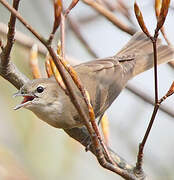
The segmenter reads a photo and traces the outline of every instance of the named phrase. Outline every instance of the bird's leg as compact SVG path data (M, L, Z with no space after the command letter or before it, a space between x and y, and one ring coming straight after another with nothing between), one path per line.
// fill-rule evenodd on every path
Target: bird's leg
M86 152L90 150L92 143L92 141L90 136L85 137L82 141L82 144L86 144L85 149Z

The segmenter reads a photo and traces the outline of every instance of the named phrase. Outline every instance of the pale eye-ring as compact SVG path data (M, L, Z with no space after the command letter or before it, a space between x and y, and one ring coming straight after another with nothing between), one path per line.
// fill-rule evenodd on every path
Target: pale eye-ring
M37 92L40 93L42 93L44 91L44 87L40 86L37 87Z

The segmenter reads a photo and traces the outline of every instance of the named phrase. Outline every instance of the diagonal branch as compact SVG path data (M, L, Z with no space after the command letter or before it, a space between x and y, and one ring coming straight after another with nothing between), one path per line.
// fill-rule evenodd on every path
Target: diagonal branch
M35 39L28 36L21 32L22 31L15 30L15 43L17 43L22 46L26 48L27 48L31 49L33 45L33 44L37 44L38 46L38 50L41 55L45 56L47 52L45 47L40 42ZM1 34L4 38L7 35L8 31L8 26L5 24L0 22L0 36Z
M53 59L55 64L58 69L67 88L69 92L71 100L77 109L82 118L83 118L84 122L88 122L88 118L86 114L79 103L73 90L66 76L66 73L65 73L60 61L57 56L53 49L50 45L48 45L44 38L39 35L20 15L17 11L13 8L4 0L0 0L0 2L16 16L32 33L43 43L48 50ZM105 161L103 161L104 156L100 156L98 160L101 165L105 168L109 169L109 170L114 172L126 179L134 180L136 179L140 179L140 176L137 177L134 173L132 166L126 164L125 166L121 165L123 163L120 163L120 168L118 165L116 166L109 163ZM89 135L90 134L88 133L93 134L93 130L90 123L86 123L86 127L88 128L87 134L86 132L85 135L86 139ZM72 135L74 139L78 139L75 132L74 133L75 130L72 129L67 131L71 131L71 137ZM117 162L117 157L110 149L110 151L115 162ZM79 129L77 129L76 128L76 132L78 130L78 134L79 133L83 132ZM95 155L99 153L98 150L95 149ZM21 84L18 84L18 87L22 85L22 83L25 83L24 79ZM15 79L20 80L20 75ZM141 174L141 180L143 175L145 174ZM118 158L121 160L123 159ZM124 162L123 162L124 164L126 163Z
M21 73L21 72L17 70L16 66L11 62L10 61L10 54L13 46L14 40L15 31L16 17L12 12L11 15L9 23L9 28L7 36L7 43L6 45L3 49L0 55L0 74L2 77L10 82L18 89L25 83L29 80ZM19 3L20 0L14 0L13 3L13 5L14 9L18 9Z
M2 52L0 56L1 56L1 62L2 66L6 66L9 62L10 58L10 53L14 42L15 28L16 21L16 17L15 15L11 13L11 15L9 23L9 28L7 36L7 43ZM17 10L18 10L18 8L20 0L13 0L13 8Z
M125 24L124 24L110 11L106 8L100 4L92 0L83 0L83 2L87 4L88 5L89 5L93 8L98 12L108 19L108 20L121 30L124 32L128 33L128 34L132 35L137 31L134 28L130 27Z

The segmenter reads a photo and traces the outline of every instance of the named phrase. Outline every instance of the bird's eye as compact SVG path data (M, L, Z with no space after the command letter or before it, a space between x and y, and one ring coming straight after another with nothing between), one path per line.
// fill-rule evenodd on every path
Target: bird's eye
M40 93L41 93L45 90L44 89L42 86L38 86L37 88L37 92Z

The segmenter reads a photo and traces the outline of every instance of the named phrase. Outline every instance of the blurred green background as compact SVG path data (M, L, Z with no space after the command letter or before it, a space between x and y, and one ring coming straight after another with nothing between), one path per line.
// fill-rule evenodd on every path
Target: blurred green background
M29 111L22 109L14 112L13 107L22 100L19 98L12 98L12 96L17 90L9 83L0 77L0 174L0 180L54 180L63 179L67 180L108 179L113 180L122 178L100 167L95 158L90 152L86 153L83 147L65 134L63 130L56 129L39 120L36 116ZM109 118L110 128L110 143L112 148L129 162L133 164L135 163L139 143L143 136L151 115L153 107L143 101L127 90L124 90L114 103L107 113ZM151 179L158 180L172 180L174 176L173 168L174 162L174 157L173 153L174 143L173 139L174 135L174 119L162 112L159 112L146 147L145 152L144 163L145 171ZM97 15L92 9L81 2L72 10L71 15L79 24L79 28L84 36L91 46L100 57L104 57L114 55L130 38L130 36L122 32L101 16ZM29 1L21 1L19 11L26 20L37 30L46 37L50 34L53 21L53 8L51 0L31 0ZM66 51L69 56L83 62L83 61L93 59L90 55L67 25L66 34ZM30 50L21 46L16 43L11 54L11 59L17 66L27 77L32 78L28 62ZM153 71L151 70L140 75L130 82L153 97ZM173 70L166 65L162 65L159 69L160 79L160 96L164 95L174 78ZM144 16L148 26L152 32L156 22L151 0L143 2L137 1L143 11ZM170 41L174 40L173 31L173 10L170 9L166 25L166 31ZM0 22L7 24L9 17L9 12L0 4ZM128 0L126 2L132 15L132 18L138 28L133 12L133 5L134 1ZM31 37L33 37L18 21L16 29ZM168 108L173 109L174 105L173 101L174 97L172 97L164 103L168 106ZM45 75L44 66L44 57L40 55L39 60L43 75ZM126 23L129 23L117 12L113 12ZM87 21L87 16L98 16L93 20ZM66 7L72 1L64 1ZM59 33L56 33L56 40L59 39ZM5 37L0 33L1 38L5 41ZM116 0L109 0L114 4Z

